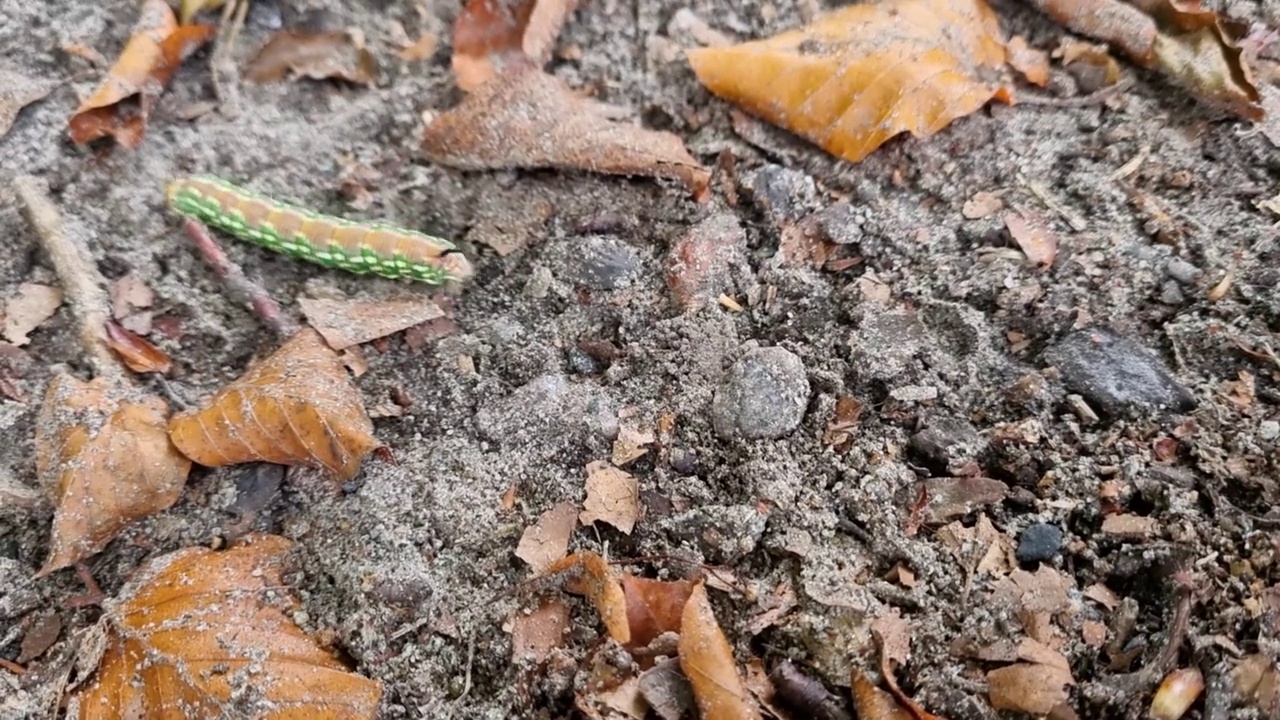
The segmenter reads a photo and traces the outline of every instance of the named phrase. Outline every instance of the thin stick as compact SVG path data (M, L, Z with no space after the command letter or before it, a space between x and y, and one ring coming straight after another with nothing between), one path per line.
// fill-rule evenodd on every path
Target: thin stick
M47 186L43 181L24 174L13 180L13 187L24 205L30 223L35 229L61 281L67 301L78 322L80 340L87 352L95 374L114 383L123 384L129 381L123 366L105 343L105 325L110 316L108 296L105 290L106 282L97 269L81 234L68 231L57 208L49 196Z
M184 228L206 262L221 282L227 293L234 301L248 306L261 321L281 338L290 337L298 328L295 322L285 315L278 304L263 288L247 278L239 267L230 260L202 223L189 218L184 221Z

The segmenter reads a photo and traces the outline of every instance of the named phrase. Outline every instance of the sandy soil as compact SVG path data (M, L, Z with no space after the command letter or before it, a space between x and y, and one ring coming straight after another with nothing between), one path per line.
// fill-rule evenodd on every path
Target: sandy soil
M178 72L138 151L98 154L69 144L65 119L99 76L57 49L78 42L113 57L129 35L135 3L0 0L0 67L67 83L22 113L0 150L0 292L9 297L23 280L57 283L7 186L17 172L46 177L65 212L88 233L99 268L110 278L139 272L184 334L163 344L181 364L175 391L194 401L227 381L274 341L254 317L228 302L163 205L167 180L205 171L329 212L384 218L460 239L479 271L456 305L458 332L413 351L401 338L368 353L370 371L358 381L370 407L399 387L415 401L407 416L376 421L399 465L372 462L340 497L289 484L258 525L297 540L306 629L329 632L360 672L386 682L385 718L569 716L589 652L602 635L591 608L575 600L573 633L550 667L514 666L505 623L530 572L512 553L523 529L558 501L582 501L585 464L608 457L620 410L651 425L665 412L677 418L671 445L634 464L647 511L630 537L606 527L578 529L572 546L622 557L673 555L727 566L762 597L789 583L800 605L754 638L744 629L762 607L741 597L714 593L716 612L742 658L791 659L845 695L851 666L875 666L868 621L896 606L912 624L913 658L900 675L904 688L929 710L953 718L994 718L981 674L990 665L949 651L957 637L986 642L1016 633L1015 610L991 597L992 578L972 578L933 525L906 532L921 479L958 475L970 460L1010 490L986 515L1013 542L1034 522L1064 529L1064 547L1048 564L1072 579L1072 610L1055 619L1077 683L1072 700L1083 718L1139 718L1153 686L1117 694L1102 650L1083 641L1084 622L1114 623L1113 612L1079 594L1099 581L1138 604L1133 636L1147 643L1129 670L1158 656L1177 601L1170 568L1192 567L1199 585L1178 662L1222 674L1237 651L1275 650L1274 612L1258 599L1280 579L1271 506L1280 500L1276 421L1280 416L1280 366L1239 346L1280 348L1280 257L1273 215L1254 204L1277 193L1280 153L1266 138L1215 114L1156 76L1125 69L1134 86L1103 105L990 107L926 141L897 139L855 167L764 127L753 146L730 127L728 113L664 47L693 41L667 24L682 6L733 37L763 37L803 21L792 3L589 0L561 38L582 55L552 63L553 72L627 109L648 126L676 131L709 166L724 149L736 156L741 198L698 205L676 184L559 172L458 173L414 159L424 110L444 111L460 98L449 73L447 37L458 3L326 1L259 2L239 46L244 58L278 26L360 27L383 64L380 84L366 89L313 81L243 88L240 115L180 119L184 108L214 97L204 53ZM129 530L90 564L108 594L145 558L215 538L227 521L241 469L197 470L176 507ZM47 552L49 512L0 511L0 657L16 657L19 622L83 590L70 571L30 583ZM743 265L722 279L746 308L679 311L664 280L667 255L703 220L722 233L743 232ZM299 295L389 298L425 289L324 270L229 241L228 253L293 313ZM835 273L775 261L781 229L840 198L852 203L847 250L864 261ZM1013 251L999 214L966 221L961 206L983 190L1047 217L1062 246L1051 270L1037 274ZM22 351L20 388L36 399L58 363L84 370L65 308ZM0 473L34 484L33 401L0 403ZM1098 488L1118 480L1125 510L1154 521L1136 537L1103 532ZM355 161L385 172L366 211L351 211L338 192L341 168ZM1008 28L1047 48L1064 32L1013 1L995 3ZM394 58L390 21L443 38L431 60L409 64ZM864 403L863 418L843 452L823 440L841 395ZM1073 362L1073 332L1100 326L1136 344ZM479 241L497 229L526 238L525 247L503 258ZM1195 409L1160 408L1142 388L1184 388ZM5 706L6 718L38 717L31 682ZM1146 159L1127 181L1147 199L1144 209L1112 174L1140 153ZM1236 1L1234 15L1280 24L1276 8ZM1255 377L1256 397L1242 406L1223 384ZM756 390L776 370L804 394ZM61 610L67 629L91 624L98 609ZM1073 78L1056 69L1048 95L1076 96ZM723 382L746 383L743 402L716 403ZM578 349L605 340L622 352L605 362ZM784 348L804 365L783 367L754 348ZM914 588L883 579L900 563L914 573ZM1205 295L1229 271L1234 284L1216 303ZM726 379L739 361L769 365L736 380ZM504 514L500 497L515 484L518 504ZM1174 380L1129 370L1164 366Z

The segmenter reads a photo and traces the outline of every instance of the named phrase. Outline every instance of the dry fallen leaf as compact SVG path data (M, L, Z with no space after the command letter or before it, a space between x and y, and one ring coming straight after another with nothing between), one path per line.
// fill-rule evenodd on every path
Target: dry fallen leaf
M564 584L566 591L583 595L591 601L611 637L617 642L625 646L631 643L627 600L617 571L598 554L587 551L574 554L560 559L547 568L546 574L568 573Z
M7 300L4 307L3 324L3 337L15 346L24 346L30 342L28 335L53 315L62 303L63 294L60 288L32 283L22 283L19 287L16 295Z
M330 651L322 648L288 618L297 604L283 590L282 566L291 542L279 536L255 535L245 544L223 551L192 547L162 556L142 567L116 599L103 603L110 642L92 682L73 698L69 717L88 720L129 717L141 720L158 720L179 717L254 717L278 720L317 718L375 718L382 691L381 683L351 673Z
M141 12L130 39L106 78L93 95L82 103L68 121L72 141L80 145L111 135L122 147L133 148L141 144L150 114L158 97L182 62L216 34L215 26L197 25L179 26L171 8L164 0L145 0Z
M167 375L172 365L171 357L144 338L124 328L113 321L108 321L105 325L105 336L107 345L116 353L130 370L140 373L153 372Z
M177 414L170 422L170 436L177 447L195 462L210 467L258 461L287 465L322 466L343 482L355 476L364 458L382 445L373 436L372 423L337 353L327 346L316 331L304 327L275 352L218 393L200 409Z
M179 15L179 22L183 25L187 25L194 16L200 12L206 10L214 10L222 8L226 0L181 0Z
M520 65L527 59L540 68L549 61L557 38L568 17L576 8L579 0L470 0L456 20L453 31L453 70L459 87L469 93L501 73L514 62Z
M1042 219L1024 211L1022 214L1010 213L1005 216L1005 224L1010 234L1029 261L1041 273L1051 267L1057 254L1058 240Z
M152 329L153 317L151 310L155 303L155 293L143 279L135 272L131 272L111 283L109 291L111 301L112 315L124 328L140 335L148 335Z
M807 26L769 38L725 48L692 49L686 52L700 82L715 94L822 147L831 154L856 163L891 138L905 131L922 138L938 131L956 119L976 111L993 98L1012 103L1009 89L985 76L1003 67L1005 60L998 19L983 0L898 0L853 5L819 17Z
M529 612L517 611L511 621L512 627L512 661L516 663L523 661L541 662L547 658L551 651L563 644L570 620L568 607L558 599L548 598L543 600L537 608Z
M981 219L993 214L1003 208L1003 202L999 195L981 190L963 204L962 213L966 219Z
M855 668L851 671L851 688L853 701L858 720L916 720L911 713L899 706L892 694L879 688L859 669Z
M988 671L987 676L991 706L998 710L1013 710L1039 716L1045 716L1058 705L1069 700L1066 686L1074 684L1070 670L1055 664L1029 663L1022 662Z
M8 133L22 108L47 96L54 87L54 83L30 78L9 70L0 69L0 139Z
M444 311L426 296L410 300L395 300L376 302L299 298L298 303L309 324L319 332L329 346L335 350L340 350L394 334L414 326L444 317Z
M678 178L697 196L705 196L711 174L687 152L680 138L671 133L654 131L615 121L607 106L576 94L561 81L528 64L511 68L467 97L458 106L434 119L424 131L423 148L428 158L437 163L463 169L532 168L551 167L614 174Z
M286 78L337 79L364 85L372 85L377 81L378 71L376 60L356 33L338 31L334 32L310 33L292 30L282 30L274 33L244 69L245 79L258 84L274 83Z
M36 576L42 577L100 551L129 523L166 509L178 499L192 463L173 447L166 432L167 404L157 397L129 398L101 377L87 383L64 373L51 380L36 425L37 476L43 488L56 503L49 558Z
M573 503L562 502L545 511L535 524L526 528L515 552L516 556L527 563L537 572L545 572L557 561L563 559L567 551L569 540L577 521L577 510Z
M630 535L639 514L638 484L633 476L602 461L593 461L587 465L586 498L579 518L583 525L589 525L601 520L613 526Z
M683 611L678 649L681 668L690 682L702 717L706 720L760 720L761 714L743 684L732 650L715 617L703 583L695 584Z
M1052 55L1061 59L1063 66L1076 78L1081 90L1086 93L1096 92L1119 82L1121 70L1119 63L1108 52L1107 45L1082 42L1069 36L1064 36Z
M621 578L621 584L626 600L626 608L632 647L646 647L657 637L665 632L679 632L684 609L693 589L693 583L687 580L673 581L663 581L636 577L625 573Z
M424 32L417 40L400 48L396 54L402 59L409 62L415 62L429 59L434 55L439 43L438 37L434 33Z
M1041 87L1048 86L1050 69L1048 54L1044 51L1030 46L1022 36L1015 36L1007 43L1008 59L1009 65L1020 73L1030 82Z

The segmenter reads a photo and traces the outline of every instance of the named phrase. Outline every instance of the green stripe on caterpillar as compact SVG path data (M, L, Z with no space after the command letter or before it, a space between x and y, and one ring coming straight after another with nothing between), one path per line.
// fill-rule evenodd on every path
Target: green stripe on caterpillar
M299 259L360 274L374 273L391 278L408 278L432 284L466 280L472 273L470 262L452 243L444 239L378 222L360 223L337 217L318 214L290 204L270 199L214 177L200 176L173 181L167 188L169 206L179 213L226 232L238 238Z

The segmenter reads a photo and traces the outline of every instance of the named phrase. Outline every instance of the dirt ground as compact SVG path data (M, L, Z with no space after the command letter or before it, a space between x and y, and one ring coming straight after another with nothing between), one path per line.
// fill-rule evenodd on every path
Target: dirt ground
M385 682L383 718L570 717L602 631L592 608L576 598L567 645L545 665L512 664L508 617L530 601L515 590L531 573L513 554L522 530L559 501L582 502L585 464L608 457L621 415L651 427L664 412L676 418L671 442L633 464L646 511L630 537L604 525L577 529L571 546L623 557L675 556L726 567L763 599L789 584L799 605L753 637L747 630L764 600L713 592L715 611L741 659L790 660L846 697L850 667L876 667L869 621L897 607L912 626L912 660L898 673L904 689L928 710L950 718L1016 717L990 709L983 672L995 665L952 651L955 642L1020 637L1020 617L938 530L949 521L975 526L978 507L909 532L921 481L973 472L1007 483L1007 496L982 511L1013 545L1036 522L1059 526L1065 538L1046 564L1072 580L1055 625L1076 681L1071 702L1082 718L1140 718L1155 683L1126 686L1117 677L1159 660L1181 596L1189 597L1190 617L1173 665L1203 667L1211 682L1205 702L1222 702L1221 679L1241 653L1276 653L1280 463L1280 363L1263 348L1280 349L1280 258L1274 214L1254 205L1280 191L1280 149L1242 123L1217 115L1156 75L1125 68L1133 86L1102 104L991 106L927 140L896 139L854 167L762 125L747 142L670 46L694 44L671 20L682 7L735 38L763 37L801 23L810 4L752 0L586 0L560 39L581 51L549 69L654 128L675 131L707 166L724 150L736 157L738 200L697 204L675 183L554 171L455 172L415 158L424 111L445 111L461 98L450 75L448 36L459 2L295 0L256 3L238 50L243 60L278 27L361 28L382 66L373 89L313 81L242 87L240 114L181 119L184 108L213 97L206 52L188 61L171 82L140 149L97 153L70 145L65 120L100 76L58 49L79 42L113 58L130 33L136 3L0 0L0 67L65 83L21 114L0 150L0 293L11 297L20 281L58 282L7 186L18 172L46 178L67 218L81 226L106 277L140 273L183 335L161 343L179 362L174 391L193 402L231 379L275 341L252 315L228 301L165 207L164 186L172 178L203 171L328 212L389 219L460 240L478 270L456 305L457 332L414 351L400 338L367 353L370 369L358 382L370 407L399 387L414 400L407 416L375 421L399 464L373 461L337 496L289 483L257 524L296 540L305 629L331 634L358 672ZM175 507L128 530L89 564L108 595L145 559L220 535L242 470L196 470ZM56 608L83 588L69 569L37 582L28 579L47 557L50 511L0 510L0 657L16 659L23 617ZM65 307L8 363L28 401L0 403L0 472L34 485L33 420L44 383L61 364L85 371ZM667 255L699 223L744 235L746 268L724 279L741 312L717 304L681 313L666 282ZM430 289L329 271L228 240L227 252L295 315L299 296L397 297ZM837 272L775 261L780 229L840 199L851 202L842 249L863 260ZM981 191L1046 217L1061 246L1048 272L1028 267L1003 229L1003 213L969 221L961 207ZM1100 582L1133 605L1132 662L1117 670L1085 631L1100 622L1116 633L1116 612L1081 595ZM1050 49L1065 32L1014 1L993 3L1007 30ZM342 168L355 162L383 172L368 210L353 211L338 192ZM409 33L437 32L442 44L429 61L407 63L394 57L393 19ZM4 679L3 718L38 718L39 682ZM1099 489L1110 480L1125 514L1145 517L1135 532L1104 531ZM841 396L864 405L850 442L836 449L825 435ZM1280 26L1276 5L1233 2L1233 16ZM99 609L59 609L68 632L94 622ZM1057 67L1047 96L1079 97L1073 78ZM689 568L657 559L631 568L675 577ZM503 258L482 242L497 233L524 245ZM1248 708L1221 714L1200 704L1184 717L1262 717ZM609 342L621 352L612 360L582 351ZM777 347L799 358L799 366L753 350ZM1230 273L1232 285L1214 302L1208 292ZM516 508L504 513L500 498L514 484ZM1145 160L1126 178L1114 174L1140 154ZM769 392L779 376L802 393Z

